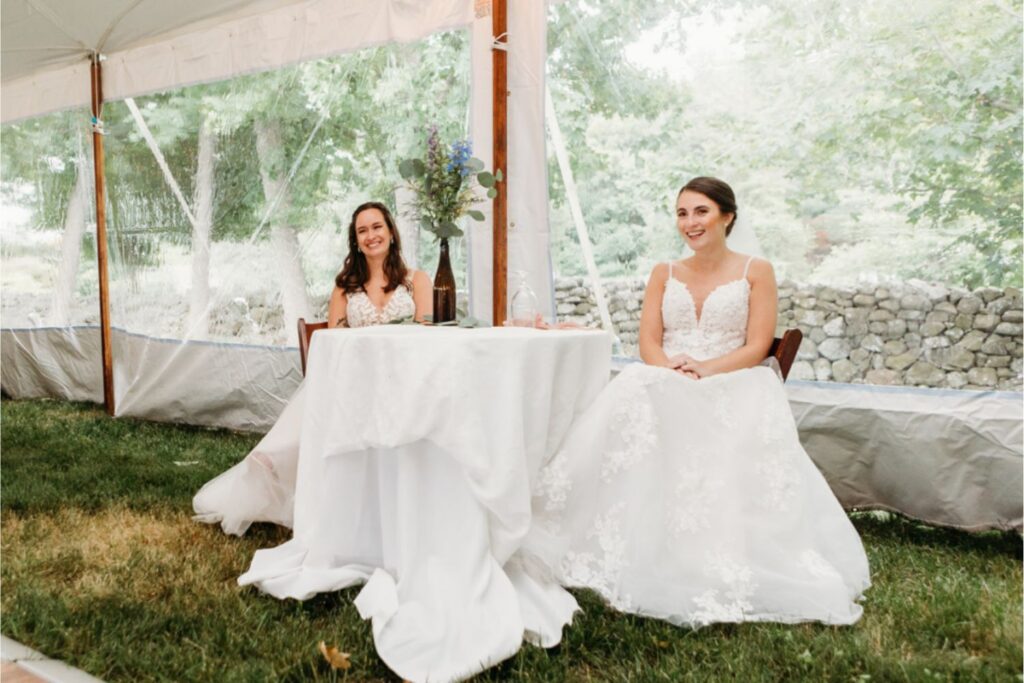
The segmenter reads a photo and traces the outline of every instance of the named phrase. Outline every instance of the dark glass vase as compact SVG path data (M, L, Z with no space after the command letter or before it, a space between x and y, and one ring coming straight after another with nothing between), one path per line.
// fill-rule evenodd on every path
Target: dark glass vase
M436 324L456 320L456 284L450 261L448 240L444 238L440 240L440 253L438 266L434 281L433 292L433 320Z

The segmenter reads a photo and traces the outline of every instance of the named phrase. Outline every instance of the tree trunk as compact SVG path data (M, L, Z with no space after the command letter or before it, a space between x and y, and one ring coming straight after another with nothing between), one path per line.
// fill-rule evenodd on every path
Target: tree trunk
M280 281L283 303L283 319L289 344L297 344L297 319L301 317L311 318L310 306L305 286L305 277L301 262L299 244L295 230L288 220L291 208L291 195L286 173L285 152L281 139L279 122L272 120L259 120L255 124L257 154L259 159L261 177L267 206L273 210L270 218L272 247L277 263L277 276Z
M80 261L81 243L85 227L85 220L88 202L87 197L87 182L88 176L87 161L84 155L80 152L77 162L76 180L67 207L61 249L61 258L54 288L50 317L50 324L58 326L68 326L71 322L71 308L75 292Z
M400 234L401 239L403 259L410 269L415 270L419 268L419 222L418 217L412 215L411 207L415 199L414 192L401 186L395 189L395 216L396 226Z
M209 120L205 116L199 128L197 171L196 169L194 206L195 216L192 239L192 266L187 337L192 338L206 338L209 330L209 312L210 294L209 277L210 243L213 215L214 175L214 157L217 138L210 128Z

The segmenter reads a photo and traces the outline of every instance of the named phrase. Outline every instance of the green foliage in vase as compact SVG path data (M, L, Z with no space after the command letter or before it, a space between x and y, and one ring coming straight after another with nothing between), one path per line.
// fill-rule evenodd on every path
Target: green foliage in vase
M426 156L404 159L399 164L399 172L414 195L413 208L422 228L432 233L439 240L462 236L463 232L456 222L466 214L478 222L486 218L481 211L472 208L473 205L484 201L475 186L485 188L488 199L496 196L495 184L503 179L501 169L492 174L484 170L484 162L472 156L472 145L468 139L456 140L446 146L441 143L437 126L431 126L426 142Z

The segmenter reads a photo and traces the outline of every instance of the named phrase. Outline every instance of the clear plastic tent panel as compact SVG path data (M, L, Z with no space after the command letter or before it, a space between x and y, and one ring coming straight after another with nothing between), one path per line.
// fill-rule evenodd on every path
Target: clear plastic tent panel
M96 257L92 142L89 111L73 110L4 126L0 132L0 153L2 157L2 178L0 185L0 322L5 328L66 327L72 325L99 324L97 264Z
M469 38L465 31L438 34L412 44L392 44L227 81L106 104L105 109L112 317L114 327L151 338L294 346L297 318L324 319L333 282L347 254L347 231L353 208L368 200L381 201L392 208L399 223L406 261L433 274L438 248L396 200L401 158L421 154L428 126L437 125L446 139L465 137L469 98ZM464 252L458 243L453 250L457 275L465 282Z
M548 26L548 85L553 107L548 116L552 257L555 276L592 277L581 241L580 222L588 232L596 265L613 301L618 278L645 278L655 263L686 255L675 226L673 202L680 186L696 175L725 178L737 192L740 219L729 241L735 250L769 257L780 279L839 286L915 278L968 288L1021 286L1021 65L1019 12L1001 3L966 4L948 0L873 0L841 6L820 0L701 3L569 0L550 6ZM560 304L560 314L596 318L569 303ZM567 158L556 158L560 141Z

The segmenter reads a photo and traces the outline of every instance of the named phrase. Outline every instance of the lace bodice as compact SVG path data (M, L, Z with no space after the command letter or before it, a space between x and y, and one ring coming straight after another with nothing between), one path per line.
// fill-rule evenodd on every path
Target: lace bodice
M707 296L698 320L695 302L687 285L673 276L671 262L662 302L663 334L663 347L666 354L670 356L685 352L697 360L716 358L737 349L745 343L748 317L750 287L747 277L751 258L747 263L741 278L719 285Z
M346 313L349 327L360 327L372 325L385 324L415 315L415 304L409 287L405 285L398 285L383 308L379 309L374 305L365 292L361 291L349 294L347 298L347 309Z

